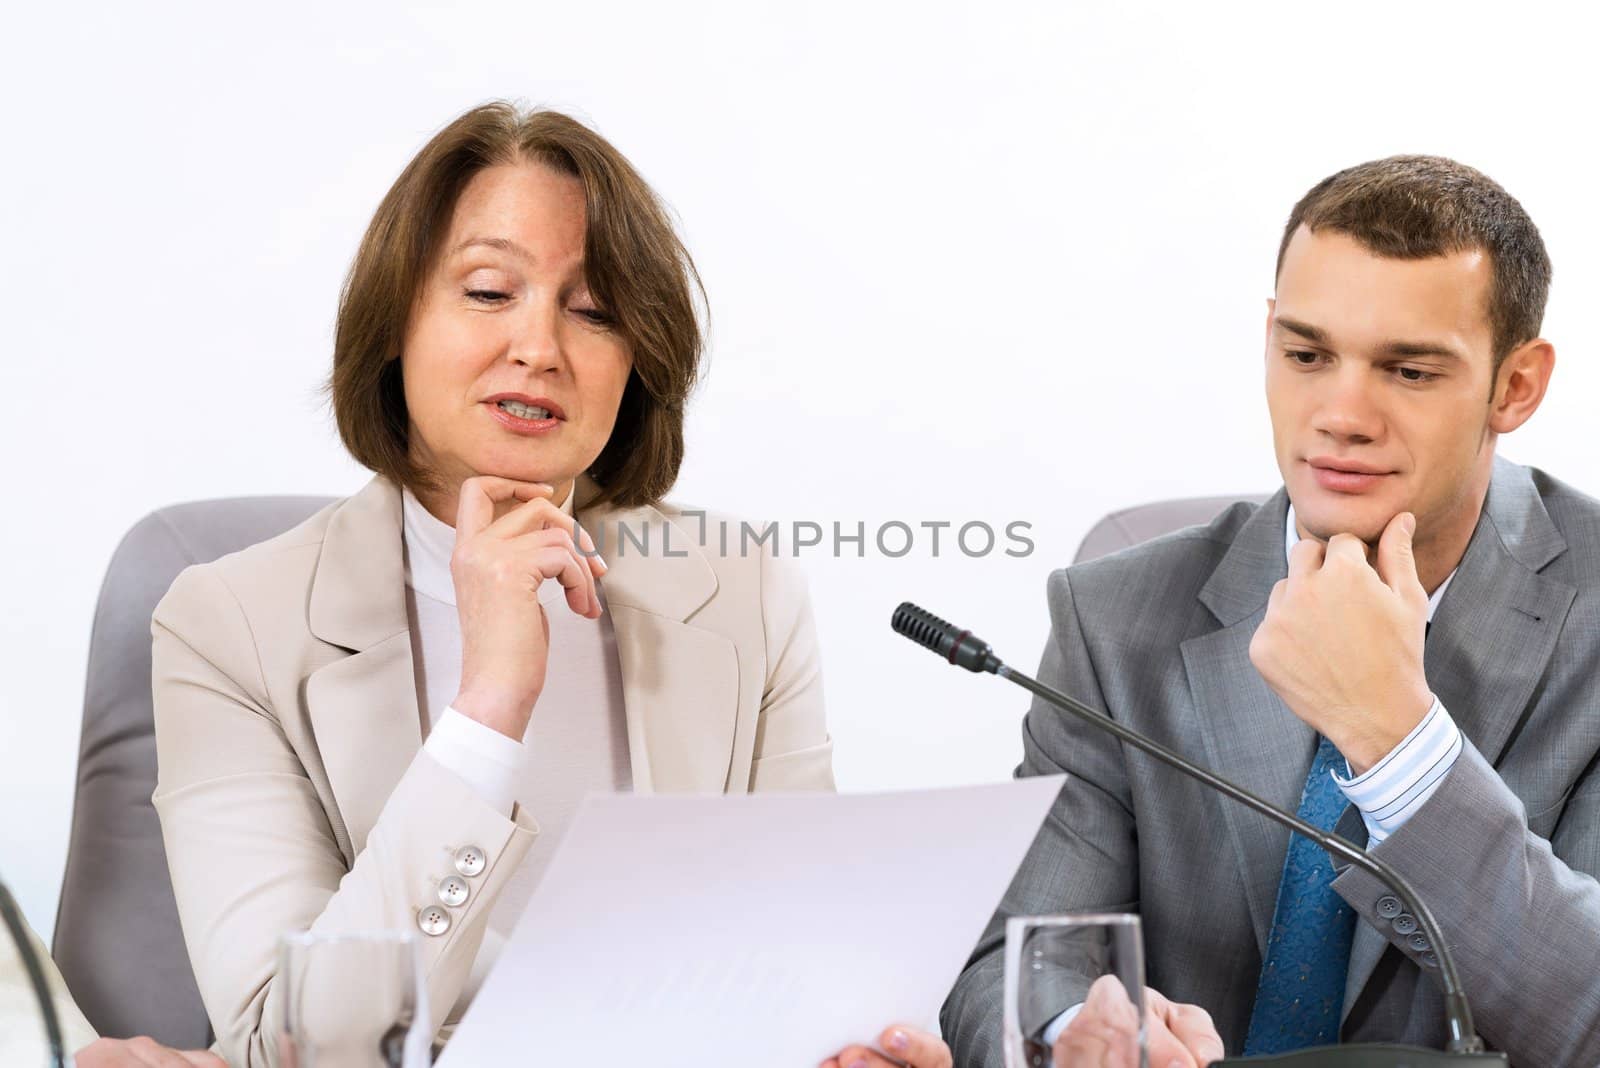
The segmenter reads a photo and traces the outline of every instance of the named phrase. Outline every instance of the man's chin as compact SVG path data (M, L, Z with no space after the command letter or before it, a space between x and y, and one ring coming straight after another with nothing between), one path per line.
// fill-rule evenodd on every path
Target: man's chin
M1333 501L1315 499L1295 504L1296 522L1301 531L1325 542L1338 534L1350 534L1369 544L1376 544L1390 521L1402 509L1376 501Z

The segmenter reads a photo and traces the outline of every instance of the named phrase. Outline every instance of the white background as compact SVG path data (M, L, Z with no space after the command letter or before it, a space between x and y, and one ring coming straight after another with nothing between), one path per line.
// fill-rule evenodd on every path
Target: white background
M613 140L673 207L704 276L713 312L711 370L691 409L688 458L675 498L749 516L822 522L1031 521L1036 550L1028 559L932 557L926 541L904 559L805 556L822 637L838 780L846 790L997 780L1012 771L1024 699L1001 683L946 669L887 630L892 606L910 597L988 637L1004 657L1032 668L1047 632L1042 582L1106 510L1161 497L1260 491L1276 485L1261 386L1261 327L1281 222L1304 189L1340 166L1405 150L1450 154L1484 169L1517 195L1543 230L1557 271L1546 327L1562 358L1545 410L1502 449L1593 492L1597 258L1594 34L1545 4L949 5L480 2L436 7L392 1L368 5L26 5L9 13L0 52L3 382L0 405L6 478L0 797L0 871L48 938L64 862L90 619L102 572L120 535L146 511L175 501L244 494L354 492L367 476L342 454L315 390L327 367L336 294L363 227L386 188L433 131L470 105L499 96L571 110Z

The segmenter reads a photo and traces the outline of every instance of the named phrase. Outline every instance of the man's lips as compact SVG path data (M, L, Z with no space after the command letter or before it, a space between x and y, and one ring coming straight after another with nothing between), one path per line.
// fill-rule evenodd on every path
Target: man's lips
M1323 488L1332 492L1352 494L1364 492L1371 489L1394 472L1365 462L1331 457L1313 457L1306 461L1316 482Z

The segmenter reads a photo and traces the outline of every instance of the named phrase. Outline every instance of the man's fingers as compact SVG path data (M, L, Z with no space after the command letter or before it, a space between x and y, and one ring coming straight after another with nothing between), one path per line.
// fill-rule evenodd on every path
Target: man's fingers
M514 500L526 501L541 497L548 499L554 492L553 487L544 483L525 482L493 476L476 476L463 481L459 490L456 522L457 540L480 532L493 522L496 504Z
M952 1068L952 1056L947 1046L937 1037L906 1025L894 1025L881 1033L878 1040L880 1047L914 1068Z
M1172 1033L1193 1056L1198 1064L1203 1067L1224 1058L1225 1051L1210 1014L1202 1007L1191 1004L1176 1004L1171 1006L1167 1016L1167 1026Z
M1384 583L1403 597L1415 599L1419 593L1426 599L1416 571L1413 542L1415 519L1413 513L1403 512L1395 516L1387 525L1380 539L1377 552L1377 571Z
M1170 1031L1162 1017L1148 1013L1146 1020L1147 1046L1147 1059L1151 1068L1199 1068L1196 1059L1183 1042Z
M1321 566L1324 560L1325 550L1322 543L1312 538L1303 538L1290 548L1288 558L1288 574L1291 579L1303 579L1316 572Z
M1341 533L1335 535L1327 542L1324 552L1324 563L1331 563L1338 560L1366 565L1368 558L1367 544L1353 534Z

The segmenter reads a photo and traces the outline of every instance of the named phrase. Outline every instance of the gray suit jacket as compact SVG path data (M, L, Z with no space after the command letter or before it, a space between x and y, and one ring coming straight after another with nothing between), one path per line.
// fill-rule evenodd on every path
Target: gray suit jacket
M1538 471L1497 460L1483 515L1435 617L1424 655L1428 682L1467 737L1464 752L1429 801L1372 852L1409 879L1443 925L1483 1037L1528 1068L1600 1064L1600 743L1600 503ZM1245 1036L1289 837L1286 830L1038 701L1024 718L1022 775L1068 773L1068 782L943 1009L942 1024L959 1066L1000 1066L1003 923L1009 915L1131 909L1142 914L1148 985L1210 1011L1230 1052L1237 1052ZM1273 584L1286 575L1283 491L1261 505L1236 504L1211 523L1053 574L1047 586L1053 629L1039 677L1291 811L1296 808L1315 748L1315 736L1269 689L1247 657ZM1343 1032L1345 1041L1400 1041L1439 1047L1445 1039L1436 967L1378 909L1390 890L1348 866L1333 885L1360 915L1346 990ZM1351 807L1339 830L1365 842L1359 814ZM1068 982L1057 1010L1081 1000L1083 986Z

